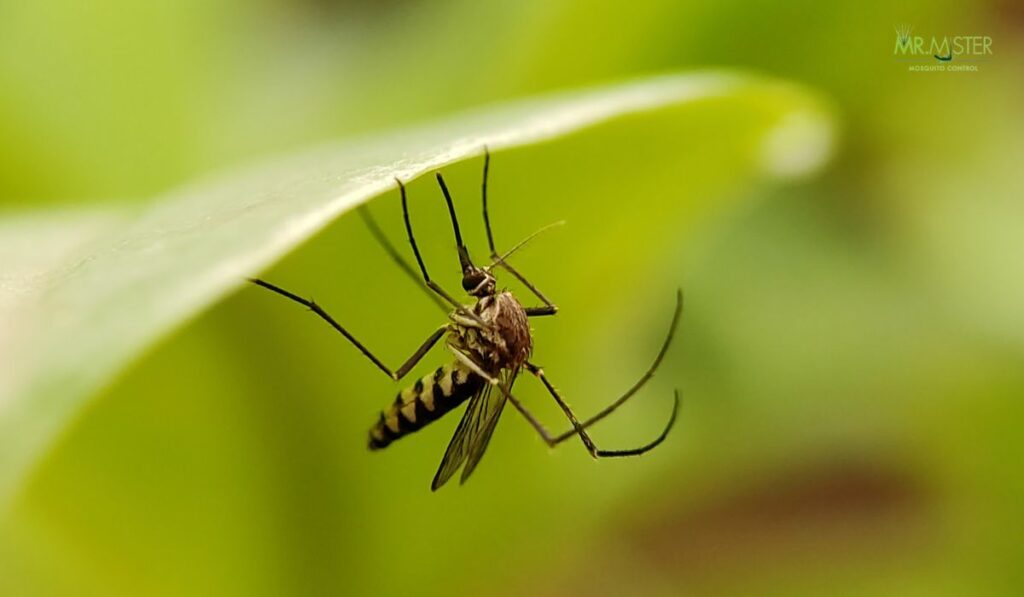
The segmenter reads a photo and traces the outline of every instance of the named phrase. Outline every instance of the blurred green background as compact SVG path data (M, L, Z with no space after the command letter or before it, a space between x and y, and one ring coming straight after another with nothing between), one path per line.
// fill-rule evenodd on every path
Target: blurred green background
M246 595L409 594L1019 594L1024 591L1022 501L1024 355L1024 256L1021 158L1024 154L1023 12L1012 2L847 3L683 2L256 1L82 2L0 2L0 202L7 213L88 203L141 201L218 168L348 135L368 134L499 100L671 70L725 66L754 70L807 85L831 100L841 132L834 161L814 177L786 183L732 179L730 148L743 126L698 109L667 131L654 118L636 117L561 142L496 154L492 169L496 236L506 246L551 220L569 221L524 251L517 264L564 308L557 318L535 323L537 358L581 413L593 412L631 383L653 357L671 314L673 288L682 284L688 298L682 333L657 379L619 414L594 430L597 441L615 447L642 442L659 428L676 384L686 396L678 427L659 450L639 460L593 463L578 444L549 452L514 414L507 414L483 463L467 486L429 493L429 480L457 421L454 415L377 455L365 452L365 431L396 388L304 311L248 288L199 317L140 361L88 409L36 472L0 539L2 594ZM439 316L374 246L358 219L349 214L266 274L270 279L318 298L386 358L396 363L436 324ZM902 22L923 33L991 35L995 54L977 73L912 73L893 59L894 26ZM427 258L449 287L456 281L443 211L418 209ZM473 246L482 247L475 202L480 163L472 161L447 169ZM393 239L402 240L394 195L370 203ZM537 386L524 379L520 391L552 428L559 419ZM716 217L692 219L688 204L703 192L716 194ZM438 199L429 179L410 185L413 196ZM447 358L439 350L416 373ZM615 152L640 137L652 143Z

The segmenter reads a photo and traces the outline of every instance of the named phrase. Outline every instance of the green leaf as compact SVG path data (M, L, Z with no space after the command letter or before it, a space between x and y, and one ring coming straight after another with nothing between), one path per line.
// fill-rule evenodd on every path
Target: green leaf
M694 106L721 101L726 118L740 118L756 106L767 115L750 123L751 158L735 164L737 181L755 175L787 177L810 173L827 158L832 128L816 97L792 85L730 73L703 73L657 77L627 84L550 96L476 111L425 126L337 143L193 184L152 200L145 208L109 206L86 211L15 215L0 227L0 363L0 507L8 504L32 469L89 400L157 340L244 283L244 279L270 265L344 213L373 197L394 189L396 176L405 181L446 165L481 154L485 144L493 151L540 143L631 114L662 112L667 123ZM632 151L625 145L598 148L608 152Z

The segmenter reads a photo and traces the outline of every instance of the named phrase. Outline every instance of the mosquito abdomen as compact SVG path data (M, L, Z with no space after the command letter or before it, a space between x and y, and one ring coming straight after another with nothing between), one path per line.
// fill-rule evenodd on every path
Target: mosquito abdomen
M393 441L419 429L436 420L459 405L478 391L485 380L459 362L443 365L434 372L416 381L414 385L399 392L393 404L381 413L378 421L369 432L369 449L374 450L384 448Z

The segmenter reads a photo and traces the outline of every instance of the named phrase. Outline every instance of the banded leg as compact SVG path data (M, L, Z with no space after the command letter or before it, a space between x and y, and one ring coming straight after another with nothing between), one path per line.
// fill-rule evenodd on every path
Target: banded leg
M529 307L525 309L528 316L544 316L557 314L558 307L554 304L519 272L505 261L504 257L497 252L490 223L487 193L490 157L489 150L485 146L484 153L483 179L481 188L482 194L483 216L492 264L502 267L518 280L540 300L545 304L540 307Z
M427 297L438 306L446 315L449 311L447 304L436 294L423 285L420 278L405 259L399 253L386 237L374 218L366 204L362 204L358 209L360 215L372 235L394 262L398 265L402 272L414 282L419 289L423 290Z
M470 311L452 297L430 278L416 243L409 215L406 191L404 184L396 178L396 182L399 186L403 211L403 217L409 241L426 286L450 304L462 315L471 319L481 326L485 326L484 322L475 314ZM439 172L437 178L444 191L455 232L457 242L459 246L460 260L465 264L464 260L468 260L468 253L462 241L452 202Z
M667 424L657 438L641 447L622 450L607 450L598 448L585 430L590 425L594 423L597 419L582 424L577 418L571 409L551 383L547 379L542 369L528 362L525 367L532 373L538 377L570 421L573 427L573 432L555 437L551 436L539 421L522 406L509 396L509 398L548 444L553 447L568 437L578 435L592 457L597 458L634 456L642 454L656 447L664 441L676 420L679 403L679 393L677 388L674 392L673 409Z
M585 429L596 423L609 415L641 389L653 376L660 365L671 344L680 321L683 307L683 295L680 288L677 292L677 298L675 310L668 334L659 352L649 368L632 387L616 400L596 414L585 420L581 425ZM575 428L566 431L555 437L556 443L561 442L578 433Z
M358 210L364 222L374 238L408 278L414 282L443 312L448 313L448 306L440 297L423 284L421 278L398 252L394 245L388 240L365 204L360 206ZM498 259L503 259L530 240L538 234L561 222L556 223L545 227L519 242L514 248ZM553 314L554 310L544 307L526 308L527 316L533 316ZM524 280L523 281L529 288L529 283Z
M550 445L556 445L575 435L585 436L581 432L609 415L641 389L654 374L660 365L671 344L680 321L683 307L683 295L680 288L677 292L675 309L669 331L656 357L651 365L638 381L621 396L604 409L581 423L568 410L568 406L564 404L554 387L548 382L541 369L527 362L527 369L539 377L542 382L566 413L573 425L571 429L556 436L550 436L540 423L526 410L517 406L520 411ZM583 440L589 451L592 444L587 437ZM677 406L673 410L673 414L669 426L673 423ZM678 403L678 391L676 391L676 402ZM660 437L656 442L660 442L664 438Z
M545 304L543 306L531 307L525 307L524 309L528 317L534 317L555 315L558 311L558 307L548 299L520 273L509 264L501 259L496 254L492 254L492 258L498 258L495 263L510 273Z
M314 301L303 298L268 282L254 278L249 278L251 282L264 288L298 303L308 308L329 324L346 338L372 362L389 377L397 381L406 375L438 341L448 329L447 325L439 328L429 336L417 350L398 369L393 371L318 305Z
M527 362L526 369L538 376L572 423L574 429L573 434L579 435L588 451L594 458L621 457L639 455L649 451L662 443L675 423L679 402L678 390L675 391L673 409L666 426L655 440L637 448L621 450L607 450L598 448L585 430L586 425L579 422L576 416L545 377L541 369ZM534 428L549 447L554 447L563 440L551 435L539 420L496 378L490 375L468 355L449 345L456 358L465 364L478 375L492 385L498 388L503 394Z

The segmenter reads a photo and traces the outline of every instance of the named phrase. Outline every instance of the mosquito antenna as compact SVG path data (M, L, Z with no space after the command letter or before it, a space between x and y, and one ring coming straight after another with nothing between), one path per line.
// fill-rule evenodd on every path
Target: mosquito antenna
M474 267L469 257L468 251L465 246L462 238L452 198L440 172L435 175L445 198L452 223L460 260L461 266L464 272Z
M565 220L560 220L547 225L536 231L520 241L509 250L501 255L495 255L493 264L484 269L489 271L493 266L503 262L538 236L547 231L565 224Z

